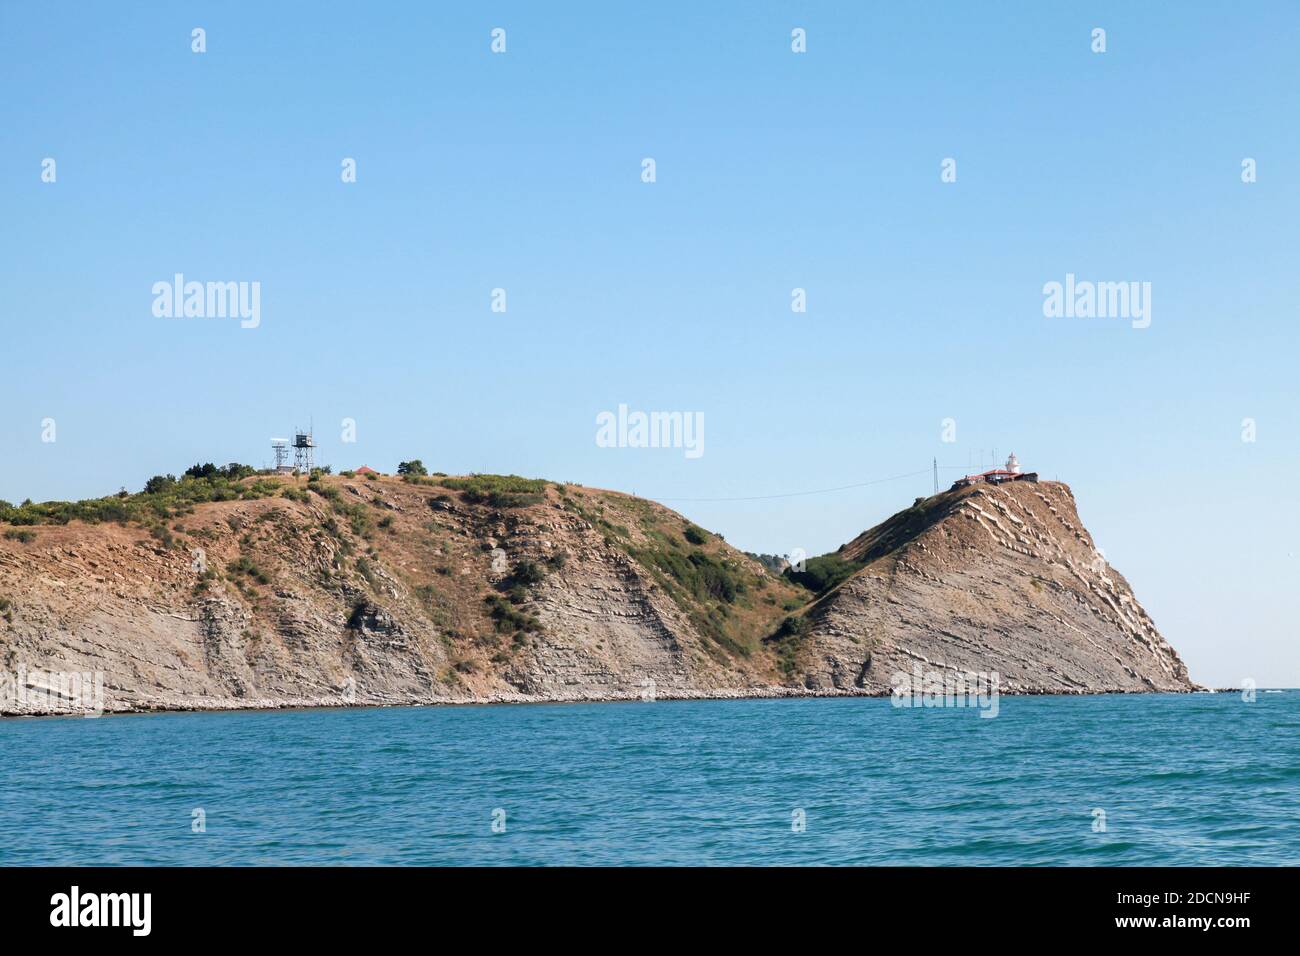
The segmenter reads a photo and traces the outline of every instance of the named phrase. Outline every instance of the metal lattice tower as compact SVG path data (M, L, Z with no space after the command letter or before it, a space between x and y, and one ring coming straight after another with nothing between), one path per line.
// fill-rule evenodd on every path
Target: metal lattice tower
M314 451L315 445L312 431L302 432L296 429L293 447L294 451L294 468L300 472L310 474L314 467Z
M275 470L279 472L287 470L288 454L288 439L273 438L271 441L275 463Z

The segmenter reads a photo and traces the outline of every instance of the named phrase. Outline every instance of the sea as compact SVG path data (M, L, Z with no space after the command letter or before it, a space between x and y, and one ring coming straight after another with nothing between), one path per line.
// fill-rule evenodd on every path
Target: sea
M1294 865L1300 862L1300 691L1241 693L1001 698L995 718L971 708L896 708L889 699L843 698L682 701L227 712L0 720L0 865L1069 865Z

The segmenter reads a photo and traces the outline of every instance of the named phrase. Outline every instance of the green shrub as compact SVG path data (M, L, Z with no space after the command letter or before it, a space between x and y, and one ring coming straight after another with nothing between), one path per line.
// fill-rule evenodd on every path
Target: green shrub
M803 638L811 631L811 625L804 616L787 616L772 636L773 640L783 640L789 638Z
M168 481L169 475L155 476L147 485L148 490L122 498L117 495L73 502L57 501L34 503L28 500L17 507L0 501L0 522L20 526L48 524L66 524L76 519L91 524L102 522L135 523L149 525L190 512L197 504L214 501L230 501L273 494L278 486L273 482L257 482L246 488L239 478L229 477L252 469L232 463L224 468L213 467L206 477L185 476L178 480ZM207 473L209 466L198 465L191 469Z
M548 484L545 480L521 478L517 476L475 475L467 478L444 478L437 481L441 486L462 492L465 501L470 504L483 505L499 509L524 507L537 504L544 500L543 493Z
M270 497L274 497L281 486L281 482L264 479L260 479L241 489L239 497L244 500L253 500Z
M724 563L700 551L694 551L687 555L665 550L635 549L631 555L639 561L657 567L667 573L697 599L717 599L732 604L745 587L739 575Z
M205 464L196 464L184 472L184 477L203 479L221 478L231 481L237 481L256 474L256 470L250 466L233 462L224 467L218 467L209 462Z
M242 556L227 564L227 572L233 577L247 576L252 578L262 585L267 585L271 584L269 576L259 569L251 559L246 556Z
M764 641L773 645L778 668L787 679L793 678L798 669L797 660L804 638L810 633L811 625L805 617L788 616L784 619L778 629Z
M167 491L176 485L177 479L171 474L155 476L147 481L144 487L144 494L158 494Z
M542 479L528 479L512 475L477 474L464 478L440 478L438 484L451 489L461 491L470 491L485 495L495 492L510 494L541 494L550 483Z
M683 535L690 544L697 545L702 545L706 543L707 539L706 533L701 529L694 525L687 525L684 530Z
M819 595L825 593L844 581L864 565L858 562L847 561L836 554L832 553L806 560L803 572L791 567L784 572L787 578Z
M358 537L369 537L370 533L369 514L363 506L358 504L350 504L336 498L331 504L334 511L345 516L348 520L351 532Z
M507 634L540 632L542 628L540 620L534 616L518 610L508 601L497 594L489 594L485 598L489 614L499 632Z
M491 492L485 497L478 497L472 492L466 492L466 499L473 503L481 503L498 509L526 507L540 503L545 499L539 494L520 494L501 492Z
M524 559L517 564L511 577L512 583L526 587L535 585L541 582L546 576L546 569L535 561Z
M372 588L376 588L380 585L377 580L372 567L366 558L362 557L357 559L356 568L358 572Z

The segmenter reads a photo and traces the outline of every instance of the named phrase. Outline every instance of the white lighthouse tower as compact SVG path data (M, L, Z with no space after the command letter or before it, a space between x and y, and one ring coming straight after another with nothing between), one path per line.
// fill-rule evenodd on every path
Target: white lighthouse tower
M1021 474L1021 467L1013 451L1006 460L1005 470L1013 474Z

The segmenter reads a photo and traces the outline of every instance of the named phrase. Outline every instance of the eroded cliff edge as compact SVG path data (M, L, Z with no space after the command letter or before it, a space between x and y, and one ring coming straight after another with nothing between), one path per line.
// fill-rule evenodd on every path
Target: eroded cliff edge
M843 546L842 557L866 565L807 610L802 665L813 686L853 685L878 693L888 692L895 673L933 670L999 673L1003 693L1083 693L1097 691L1183 691L1195 688L1174 648L1162 637L1121 574L1109 566L1080 521L1071 489L1059 482L1016 482L961 488L920 502Z
M10 679L0 713L49 713L49 694L23 702L12 693L17 674L38 688L45 673L102 673L106 711L132 710L847 693L888 694L892 675L915 665L1001 674L1004 692L1094 692L1193 689L1185 668L1118 575L1095 551L1066 486L1048 482L967 488L926 499L853 540L837 554L854 572L819 596L775 573L666 508L634 497L572 485L485 476L462 479L323 476L246 480L224 499L158 509L152 519L0 526L0 668Z

